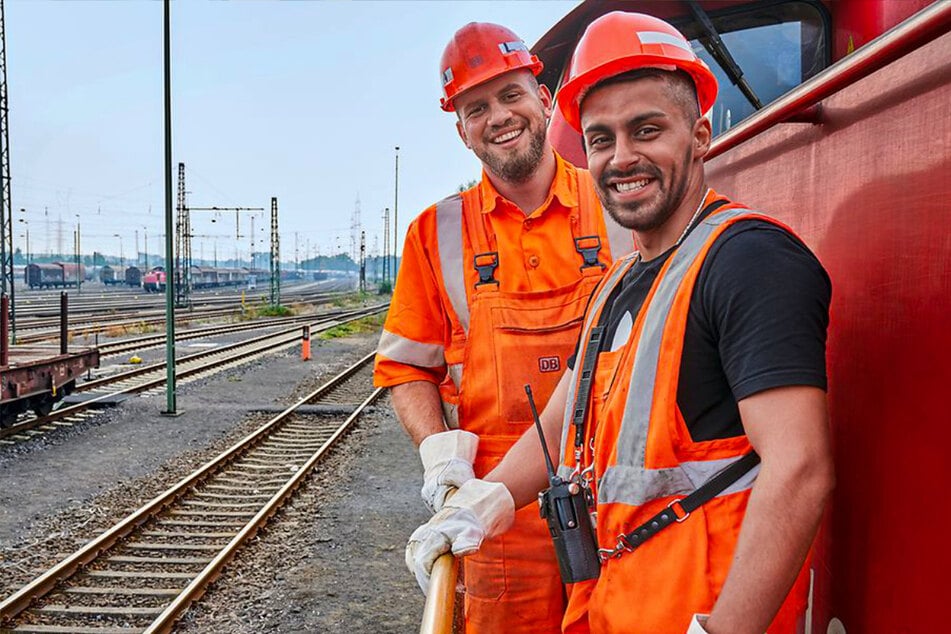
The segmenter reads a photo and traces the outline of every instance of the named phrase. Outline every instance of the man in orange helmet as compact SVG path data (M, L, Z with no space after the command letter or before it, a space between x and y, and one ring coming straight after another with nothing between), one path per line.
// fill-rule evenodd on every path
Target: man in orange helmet
M826 408L825 344L831 288L821 264L788 227L707 188L702 161L711 143L710 123L700 115L714 104L717 80L681 34L663 20L640 14L613 12L593 21L579 42L558 101L567 122L582 133L590 169L603 204L621 224L633 230L639 251L615 263L596 289L587 310L573 368L557 386L541 419L549 439L561 438L559 476L577 491L590 491L596 535L590 558L594 573L572 587L563 627L569 633L680 634L796 633L804 630L806 587L803 564L834 481ZM460 556L478 551L482 539L504 534L513 509L529 503L547 483L538 436L528 431L487 478L467 481L439 514L414 533L407 547L407 564L425 581L435 557L449 550Z
M390 388L393 405L402 424L419 447L424 469L423 498L432 511L440 512L450 491L493 468L533 420L521 386L531 382L539 401L545 402L559 379L579 333L585 302L614 256L631 251L631 235L603 213L588 175L556 155L546 136L553 101L547 88L535 80L543 66L514 32L497 24L471 23L461 28L447 45L440 66L443 110L456 113L458 135L483 163L482 181L470 189L445 199L422 212L408 227L399 274L378 350L374 383ZM557 633L564 611L564 595L547 530L534 508L514 514L514 527L503 537L486 541L481 552L464 563L466 632Z

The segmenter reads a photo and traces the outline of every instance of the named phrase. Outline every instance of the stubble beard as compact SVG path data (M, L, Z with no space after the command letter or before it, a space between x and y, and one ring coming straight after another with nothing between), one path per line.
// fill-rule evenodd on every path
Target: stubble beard
M544 154L546 135L544 127L537 129L530 124L526 129L525 133L530 135L530 143L528 148L520 154L505 156L496 154L487 142L485 146L475 153L491 172L506 182L515 183L523 183L529 180L535 172Z
M673 215L683 198L687 187L687 174L692 155L688 149L679 170L672 170L670 176L670 186L665 184L662 172L655 166L651 165L638 168L625 173L615 170L607 170L601 174L598 185L598 193L602 204L609 214L619 225L637 232L647 232L655 230L664 225ZM613 188L607 184L608 179L633 177L644 176L655 179L659 186L658 196L654 200L622 203L612 199Z

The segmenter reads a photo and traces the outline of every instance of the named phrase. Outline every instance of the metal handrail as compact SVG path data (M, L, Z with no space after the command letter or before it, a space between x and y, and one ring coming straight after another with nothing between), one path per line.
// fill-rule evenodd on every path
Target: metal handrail
M429 590L426 596L420 628L420 634L453 634L455 607L455 593L458 577L459 561L450 551L436 559L431 572ZM446 503L455 495L456 489L452 487L447 494L445 499Z
M429 590L424 607L423 615L420 627L420 634L452 634L453 629L455 598L455 591L458 574L459 561L450 552L439 557L434 564L430 580Z
M705 159L709 160L737 146L779 123L786 121L825 98L865 77L911 51L947 33L951 26L951 2L935 2L907 20L858 49L847 57L781 97L739 124L715 139Z

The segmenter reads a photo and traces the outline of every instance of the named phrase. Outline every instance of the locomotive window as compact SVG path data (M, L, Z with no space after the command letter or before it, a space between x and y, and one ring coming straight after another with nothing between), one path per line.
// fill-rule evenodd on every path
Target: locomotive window
M829 63L829 32L826 13L820 6L807 2L785 2L774 4L746 6L744 11L733 10L709 16L722 41L743 73L743 77L750 85L763 105L770 103L824 69ZM695 52L710 66L719 81L719 95L711 113L714 135L721 134L755 112L755 108L734 84L722 67L717 63L704 45L705 33L693 19L688 22L673 21L690 40Z
M761 102L765 106L826 68L830 62L830 30L828 13L822 5L811 0L767 1L745 4L722 11L710 12L708 16L726 48ZM701 25L690 15L669 19L690 41L695 53L708 64L716 76L719 84L718 98L710 114L714 136L721 134L755 112L755 107L737 87L703 44L708 37ZM564 82L571 63L566 58L560 74L559 86Z

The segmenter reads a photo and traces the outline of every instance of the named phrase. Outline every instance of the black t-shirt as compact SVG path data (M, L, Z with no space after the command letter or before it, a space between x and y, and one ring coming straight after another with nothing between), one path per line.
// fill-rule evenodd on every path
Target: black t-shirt
M763 221L740 221L724 231L711 248L703 264L690 301L678 389L678 405L694 441L734 437L744 434L736 402L756 393L776 387L802 385L826 388L825 349L831 282L818 260L800 241L776 225ZM660 269L673 249L650 261L635 263L611 294L600 321L606 325L601 350L613 350L624 344L634 319Z

